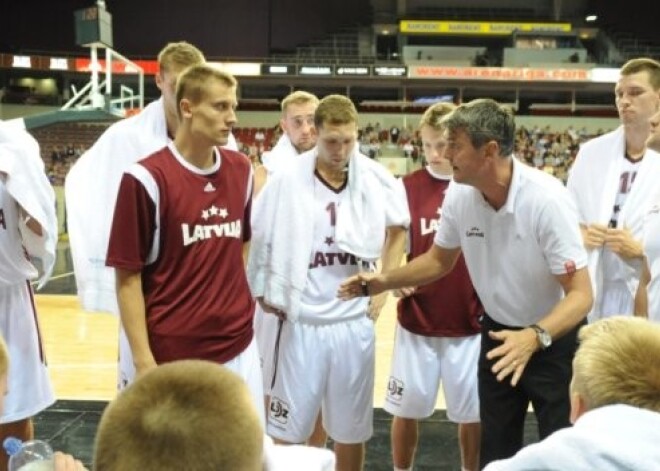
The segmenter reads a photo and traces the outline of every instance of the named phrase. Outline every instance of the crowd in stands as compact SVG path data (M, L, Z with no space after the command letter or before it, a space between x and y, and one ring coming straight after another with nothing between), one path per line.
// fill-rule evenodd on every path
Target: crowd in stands
M594 134L588 133L585 128L576 131L572 126L561 132L551 130L549 126L542 128L537 126L529 130L521 125L516 134L516 145L515 154L522 161L557 177L565 183L568 177L568 171L574 160L581 145L585 142L607 131L599 130Z
M568 171L582 143L605 132L600 130L594 134L588 133L585 128L577 130L571 126L562 131L551 130L550 126L527 128L522 126L517 130L516 153L518 158L528 164L554 175L566 183ZM61 186L70 167L94 141L108 123L66 123L37 129L32 132L40 143L47 174L53 186ZM419 131L414 129L412 125L399 127L393 126L387 128L377 122L368 124L359 130L359 143L362 153L373 158L382 156L386 146L389 150L388 155L398 155L410 158L416 163L424 157ZM278 125L270 128L248 127L236 127L234 132L239 148L256 165L260 164L262 154L272 148L282 134ZM59 130L63 126L67 127L66 131Z
M63 186L65 178L70 168L77 159L91 146L110 123L106 122L71 122L67 123L60 123L32 129L31 132L40 145L42 158L43 158L47 176L54 186Z

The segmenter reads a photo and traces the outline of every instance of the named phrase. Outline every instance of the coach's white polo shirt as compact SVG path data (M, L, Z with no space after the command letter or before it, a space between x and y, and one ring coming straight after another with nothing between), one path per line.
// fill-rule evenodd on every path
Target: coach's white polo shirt
M472 280L488 315L499 323L512 326L527 326L544 318L563 296L562 288L554 276L569 273L586 266L587 258L580 233L576 208L568 192L556 178L527 166L513 158L513 175L506 204L497 211L488 204L480 191L471 186L452 183L447 191L443 206L443 212L434 241L439 247L452 248L461 247Z

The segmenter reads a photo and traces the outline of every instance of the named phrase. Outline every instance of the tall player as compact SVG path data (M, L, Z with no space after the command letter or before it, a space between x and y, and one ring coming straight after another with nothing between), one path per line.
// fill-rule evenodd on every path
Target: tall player
M244 155L218 147L226 144L236 119L236 81L232 76L207 65L195 65L183 72L177 83L176 100L179 105L180 123L174 141L166 147L133 165L123 176L115 210L106 263L116 270L118 305L138 376L159 364L180 359L204 359L224 364L237 373L248 383L258 409L263 411L263 389L257 349L253 334L254 302L250 294L243 266L243 248L250 238L250 219L252 180L251 164Z
M105 262L112 221L109 216L114 208L123 172L136 161L166 146L175 136L179 124L175 97L177 80L182 71L189 66L204 63L205 57L198 48L187 42L168 43L158 54L159 70L155 77L156 83L161 92L161 98L149 104L138 114L115 123L106 130L88 151L83 154L72 167L65 181L67 224L78 295L82 306L85 310L118 313L114 270L105 266ZM123 388L134 379L135 372L129 346L124 331L120 328L119 340L118 389ZM98 179L97 175L103 175L103 179Z
M53 268L57 239L57 224L55 212L55 195L46 175L37 142L25 131L0 122L0 334L7 343L12 366L6 379L7 392L0 418L0 443L9 435L25 440L33 438L33 426L31 418L52 404L55 400L46 367L30 280L40 278L40 286L46 282ZM26 254L41 259L43 270L41 276ZM3 453L0 459L0 470L6 470L7 456Z
M448 276L423 287L398 290L403 297L398 304L398 319L392 365L384 409L394 415L391 434L394 471L411 471L418 439L418 420L430 416L434 411L438 388L442 379L448 419L457 422L463 470L477 471L479 464L479 447L480 437L477 369L480 345L480 330L479 319L484 312L468 274L464 259L460 256L455 268ZM420 120L420 133L428 166L402 178L410 216L408 261L426 252L432 245L445 193L451 180L452 166L444 156L447 144L440 119L455 108L453 104L439 103L428 108Z
M277 143L272 150L262 155L263 166L255 170L255 187L254 192L255 196L259 193L269 175L273 175L279 168L286 167L290 159L313 148L316 144L317 133L314 123L314 113L318 105L319 100L314 94L299 90L288 95L282 100L281 107L282 115L279 123L283 133Z
M323 426L335 443L338 470L351 471L363 469L364 445L372 433L375 340L373 323L385 300L384 295L372 300L361 299L346 304L336 298L336 290L342 278L366 268L382 254L382 263L385 269L399 264L408 218L407 212L396 192L396 182L385 168L359 153L357 149L357 112L352 102L345 96L331 95L321 100L315 112L315 125L318 132L317 147L291 162L287 171L278 172L264 188L254 215L259 224L254 227L248 270L252 290L266 312L272 312L284 319L279 336L278 360L268 416L268 434L282 442L303 443L312 432L318 413L322 408Z
M616 130L591 140L582 146L571 169L567 185L577 205L584 243L589 255L589 270L593 286L595 301L590 316L590 321L616 314L632 315L634 310L634 298L638 288L644 255L642 246L643 220L649 208L660 196L660 186L656 180L660 169L660 155L645 145L650 131L649 120L660 105L660 62L647 58L637 58L629 61L621 67L621 75L615 87L615 100L622 125Z

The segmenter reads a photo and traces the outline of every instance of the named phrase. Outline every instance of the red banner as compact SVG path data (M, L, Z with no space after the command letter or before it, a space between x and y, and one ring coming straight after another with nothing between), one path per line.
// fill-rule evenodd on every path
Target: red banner
M123 62L117 61L112 61L112 74L137 74L139 70L134 67ZM158 71L158 62L155 60L136 60L135 63L141 67L146 75L155 75ZM87 72L91 71L91 60L88 58L75 58L75 71L80 72ZM106 68L106 61L99 59L99 72L105 72Z
M500 68L490 67L467 67L445 66L410 66L409 78L480 80L532 81L536 82L545 81L580 82L591 80L590 69L556 69L534 68L522 68L504 67Z

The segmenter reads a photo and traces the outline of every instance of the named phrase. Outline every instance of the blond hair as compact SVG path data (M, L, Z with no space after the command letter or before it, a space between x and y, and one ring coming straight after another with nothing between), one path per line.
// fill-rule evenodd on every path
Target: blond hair
M162 365L144 375L113 400L103 413L96 436L94 466L95 471L154 470L172 469L192 471L216 471L220 470L257 471L262 469L263 431L260 419L247 386L236 374L219 364L198 360L185 360Z
M178 71L191 66L205 63L205 58L203 54L198 48L187 42L183 41L179 42L173 42L169 43L162 49L158 55L158 62L161 75L165 72L170 71Z
M613 316L583 327L579 333L580 345L574 359L572 390L582 396L588 410L612 404L625 404L654 411L660 412L660 325L641 318L626 316Z
M315 112L314 121L317 128L321 128L324 124L341 125L353 123L357 125L358 121L358 115L354 104L348 97L341 95L328 95L319 101L318 107Z
M176 92L176 101L179 105L182 99L187 99L193 103L198 103L203 99L205 91L209 84L209 80L215 80L220 82L229 88L236 87L237 83L236 79L229 73L212 66L204 64L198 64L187 68L182 72L177 81ZM177 107L178 112L180 116L180 108Z
M424 126L428 126L436 130L440 130L443 127L441 123L443 117L452 112L457 107L452 103L438 102L426 109L420 120L419 126L420 130Z
M298 90L288 95L282 100L281 105L281 110L283 115L285 115L288 107L293 104L299 105L303 104L312 103L317 106L320 100L314 95L306 91Z
M660 90L660 62L650 58L638 58L632 59L627 62L621 67L620 74L622 76L627 76L646 71L649 77L649 82L654 90Z

